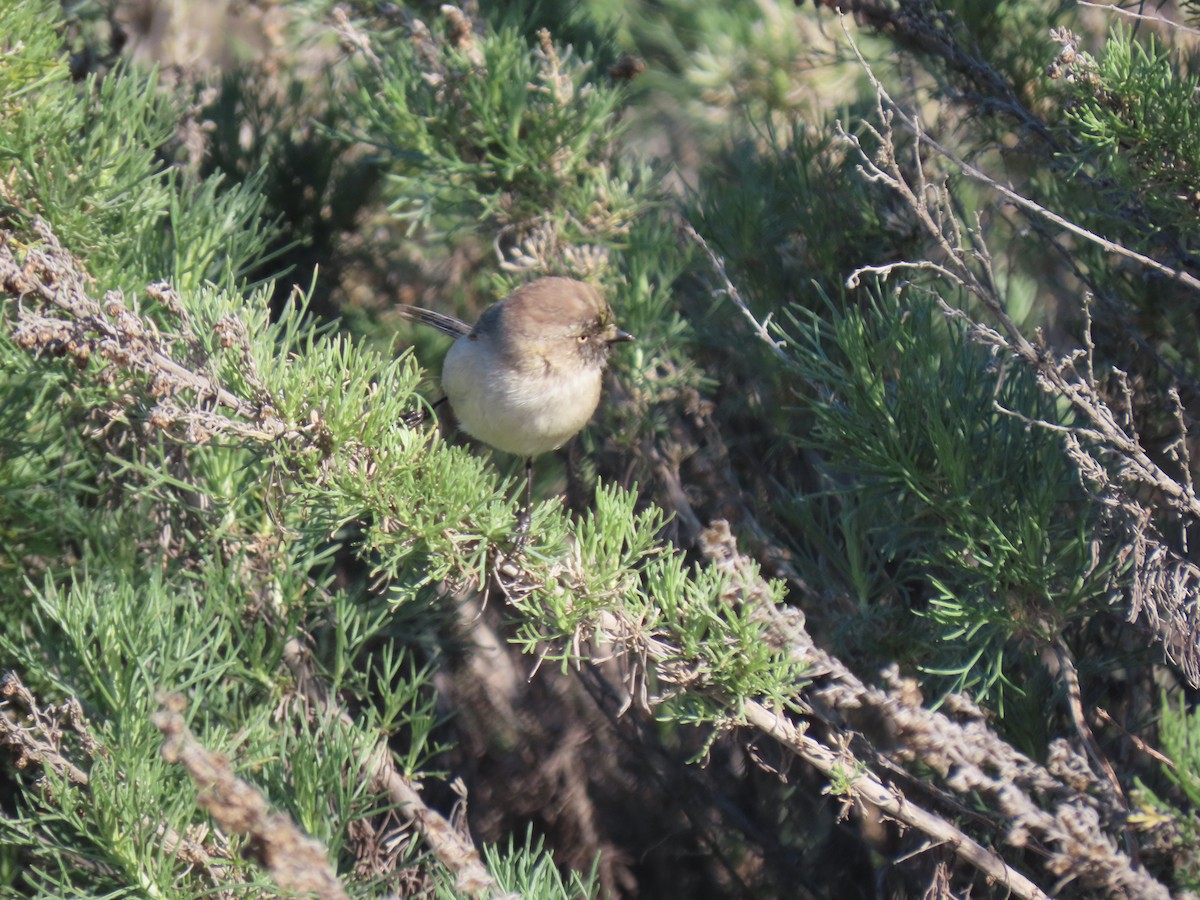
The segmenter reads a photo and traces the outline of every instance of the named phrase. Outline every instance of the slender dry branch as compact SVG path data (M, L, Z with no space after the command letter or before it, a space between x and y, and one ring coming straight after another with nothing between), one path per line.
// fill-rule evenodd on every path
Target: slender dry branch
M911 802L896 789L888 787L847 750L836 751L810 736L793 722L756 702L746 702L742 708L747 722L792 751L801 759L815 767L848 793L874 805L897 821L910 826L937 841L946 843L958 857L981 871L1012 896L1034 900L1049 900L1049 896L1028 878L1006 864L1000 856L984 847L947 820L933 814Z
M937 272L976 297L998 324L997 330L939 299L944 314L965 323L971 340L1016 356L1032 369L1042 390L1067 400L1086 427L1031 420L1031 424L1062 434L1067 453L1077 465L1085 483L1125 531L1120 563L1133 563L1129 618L1147 617L1168 654L1194 686L1200 684L1200 569L1161 541L1153 525L1155 517L1139 497L1158 497L1189 523L1200 519L1200 500L1188 470L1186 423L1177 415L1180 431L1174 454L1183 476L1175 477L1148 455L1128 415L1109 404L1096 378L1090 331L1084 335L1085 347L1056 359L1045 347L1028 339L1008 314L996 285L984 239L977 228L966 233L971 245L964 243L964 232L952 213L946 189L929 185L921 152L922 143L1027 211L1060 225L1066 221L965 163L927 135L916 116L903 113L859 53L859 59L875 87L880 127L872 130L880 149L873 155L867 154L853 135L842 134L860 153L864 175L895 190L917 217L941 255ZM893 120L902 123L914 136L913 173L908 175L897 160ZM1161 273L1195 288L1200 280L1105 242L1106 248L1134 259ZM1085 320L1091 324L1085 301ZM1124 372L1113 371L1124 382Z
M1042 767L1012 747L986 726L982 712L966 698L950 694L944 701L945 713L924 708L916 684L900 677L894 666L883 674L892 689L886 691L864 684L843 663L818 648L794 611L763 603L766 592L749 560L740 554L726 522L716 522L705 533L700 544L703 553L731 578L731 586L768 626L769 639L820 677L800 694L806 715L817 718L837 738L814 747L802 742L802 758L825 771L834 764L851 789L856 786L852 777L866 776L871 758L850 753L851 736L844 722L865 721L881 722L895 749L886 755L874 748L875 759L889 758L897 766L913 761L938 774L950 790L967 798L988 798L996 807L995 829L1014 847L1040 844L1047 869L1058 878L1071 878L1114 897L1169 898L1169 891L1119 850L1101 826L1106 818L1123 826L1125 813L1119 800L1098 801L1112 796L1105 783L1092 774L1085 760L1059 740L1051 746L1049 767ZM978 857L980 851L998 857L993 851L950 837L957 827L887 788L880 795L880 778L872 775L860 784L870 789L866 798L897 818L936 839L950 841L959 857L991 875L996 862ZM1004 881L1017 895L1028 879L1014 872ZM791 737L804 732L775 724ZM1090 786L1086 795L1075 788L1080 783ZM772 723L783 716L768 711ZM900 803L901 813L892 812L894 803Z
M952 163L965 174L995 191L1018 207L1100 247L1106 251L1132 260L1170 279L1200 292L1200 279L1189 273L1169 266L1153 258L1105 238L1050 210L992 178L981 170L962 159L935 140L922 133L922 141ZM898 118L906 125L913 127L915 120L898 111Z
M0 676L0 744L15 754L15 765L20 769L35 765L65 776L75 785L85 787L89 785L89 775L72 762L61 749L64 723L73 730L86 734L94 750L95 746L83 722L82 709L77 701L68 702L58 709L44 709L39 706L34 696L15 672L9 671Z
M1138 21L1142 21L1161 26L1172 31L1177 31L1196 36L1200 36L1200 30L1158 15L1149 15L1135 10L1122 8L1113 4L1099 3L1088 0L1076 0L1080 5L1128 17Z
M19 263L13 250L14 234L0 231L0 290L16 308L16 323L12 330L16 344L39 355L70 356L82 366L95 358L109 363L108 379L134 376L142 382L149 399L143 412L150 423L159 428L181 427L186 438L197 443L219 434L259 441L316 439L312 423L301 426L280 420L269 397L263 396L252 401L240 398L215 379L192 370L172 357L173 342L158 331L153 322L132 311L120 291L109 291L101 302L89 293L87 275L45 222L35 219L34 229L43 243L28 249ZM245 341L244 327L237 321L222 321L216 326L226 344L233 347ZM183 309L166 285L153 285L147 292L180 315ZM193 336L186 335L181 339L193 355L200 353ZM246 382L252 385L259 383L255 373L247 369ZM232 412L236 418L216 413L216 407ZM112 409L109 416L126 414L128 409Z
M721 292L731 300L750 324L757 337L768 345L776 356L786 360L785 343L772 337L769 330L769 316L762 323L757 319L727 274L724 261L709 245L689 222L684 222L683 227L684 233L701 247L720 278L724 286Z
M1024 138L1035 137L1053 156L1071 151L1041 117L1023 103L1012 83L977 52L972 52L973 40L964 41L955 25L954 14L927 0L817 0L818 5L824 5L841 16L844 29L847 15L872 28L900 47L942 59L952 77L946 87L968 104L972 115L1005 115L1016 124ZM1114 189L1121 190L1122 197L1117 203L1141 230L1154 227L1158 239L1167 243L1178 258L1195 259L1189 247L1176 236L1164 233L1156 228L1140 198L1107 180L1072 170L1069 176L1098 191L1110 194ZM1176 23L1108 5L1083 4L1150 21L1168 28L1193 32Z
M363 774L373 789L387 794L399 811L422 835L439 861L456 876L456 889L472 896L491 896L498 900L504 898L495 894L496 885L469 836L461 833L441 814L427 806L415 786L396 769L388 746L385 740L379 742L366 760ZM328 690L313 671L308 652L298 639L291 639L285 645L283 659L297 683L297 689L323 717L339 719L347 724L353 724L352 718L330 695Z
M907 113L892 99L857 46L843 20L842 27L851 46L876 93L881 113L886 110L888 115L880 117L888 123L893 115L916 137L918 149L922 142L955 166L958 170L995 191L1020 208L1092 243L1107 251L1133 260L1146 267L1195 290L1200 290L1200 279L1186 272L1175 269L1154 259L1101 236L1044 207L994 179L986 173L961 158L925 132L918 117ZM902 174L898 172L900 184L896 186L903 192L907 184ZM918 157L917 164L918 177L922 177L923 168ZM935 228L935 240L941 236L942 228ZM910 202L910 206L925 206L924 202L914 204ZM885 146L894 148L894 143L888 142Z
M163 697L162 708L154 717L154 723L164 735L162 754L167 761L180 763L186 768L199 789L198 803L211 814L221 827L250 838L249 850L283 890L316 897L320 900L350 900L327 859L326 849L317 840L305 835L286 814L270 811L269 803L260 791L236 777L227 759L204 748L190 733L182 715L186 705L180 695Z
M968 51L966 42L958 39L949 13L938 9L935 3L886 0L816 0L817 4L825 6L842 17L843 29L846 14L883 34L900 46L943 59L950 71L958 76L959 85L970 85L968 96L976 109L1007 114L1027 133L1038 136L1046 145L1057 149L1059 145L1045 123L1022 104L1009 80L981 57Z

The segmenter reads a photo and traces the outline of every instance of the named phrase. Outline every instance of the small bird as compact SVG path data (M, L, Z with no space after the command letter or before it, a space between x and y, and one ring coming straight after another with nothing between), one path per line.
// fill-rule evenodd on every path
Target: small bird
M483 312L474 328L452 316L412 306L400 307L401 313L413 321L428 325L456 338L443 363L442 387L463 431L493 448L524 457L526 470L526 496L518 531L525 533L532 499L532 457L561 447L587 424L597 407L601 391L602 375L614 344L631 341L634 337L616 326L610 306L593 286L566 277L544 277L521 287Z

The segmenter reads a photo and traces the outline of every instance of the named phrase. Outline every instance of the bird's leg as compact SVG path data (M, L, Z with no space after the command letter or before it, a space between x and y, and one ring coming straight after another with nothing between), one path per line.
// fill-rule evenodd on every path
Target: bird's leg
M528 544L531 538L530 532L531 520L533 461L531 456L525 459L526 479L525 497L519 512L516 527L513 533L513 547L502 557L502 563L507 563L515 559Z
M533 457L527 457L525 461L526 484L525 489L525 499L519 514L516 531L517 549L522 547L529 541L529 532L531 521L533 470Z

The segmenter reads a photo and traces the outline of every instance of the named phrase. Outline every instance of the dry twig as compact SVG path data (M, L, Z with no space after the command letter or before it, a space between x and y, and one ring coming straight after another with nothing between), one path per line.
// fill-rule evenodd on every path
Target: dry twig
M82 709L77 700L66 703L58 709L43 709L15 672L9 671L0 678L0 745L8 746L16 755L16 765L20 770L34 764L66 776L71 783L84 788L90 783L89 775L72 762L61 749L64 723L72 730L80 734L94 754L98 747L84 721ZM24 710L23 716L18 713L19 708ZM22 723L21 718L27 719L27 724Z
M154 723L164 735L162 754L167 761L180 763L188 770L199 790L198 803L210 813L222 828L249 837L252 854L269 872L278 885L285 891L308 894L323 900L350 900L328 862L325 848L317 841L306 835L284 814L270 811L268 802L261 792L236 777L227 759L206 749L192 736L183 719L184 701L178 694L162 699L162 708L154 717Z
M71 356L81 367L94 358L106 361L111 366L103 377L111 381L132 375L140 379L151 402L143 412L152 425L165 429L180 426L186 440L199 443L217 434L260 441L313 439L314 425L298 426L279 419L268 396L251 401L239 398L212 377L196 372L176 360L172 352L176 342L159 332L153 322L130 309L125 297L118 291L109 291L101 302L89 294L87 276L44 221L36 220L33 227L43 243L27 250L21 263L15 257L12 233L0 233L0 293L8 295L17 312L13 334L16 344L38 355ZM236 346L246 338L240 322L225 321L216 325L228 347ZM147 292L182 317L182 308L172 290L164 285L154 285ZM194 356L198 351L193 336L186 333L179 340ZM130 409L115 408L107 412L112 417L127 415ZM246 371L248 384L258 382L252 370ZM237 418L216 412L221 407Z
M880 128L871 130L880 147L875 155L868 154L855 136L842 132L844 139L860 152L863 175L894 190L914 213L938 250L940 263L926 261L862 267L850 277L853 284L864 272L885 276L898 268L934 268L940 276L970 292L996 321L998 328L985 324L938 298L944 315L964 323L970 338L997 351L1014 355L1031 368L1042 390L1066 400L1083 424L1066 426L1054 422L1023 419L1031 425L1062 433L1066 452L1076 464L1085 484L1124 531L1118 564L1132 563L1133 571L1129 593L1129 619L1145 618L1158 635L1166 651L1193 685L1200 685L1200 569L1161 541L1154 526L1155 516L1138 497L1160 495L1173 512L1189 522L1200 520L1200 498L1187 472L1176 478L1149 455L1127 415L1111 406L1096 380L1091 333L1085 335L1085 347L1055 358L1040 341L1031 341L1009 316L997 287L986 245L978 229L965 230L953 214L947 187L928 182L920 148L927 146L967 174L995 190L1029 214L1041 217L1189 287L1200 288L1200 280L1094 235L1016 193L954 155L926 134L918 118L900 109L860 55L859 59L876 89ZM906 173L896 156L893 121L905 126L914 139L912 175ZM1186 447L1187 433L1179 416L1179 447ZM998 411L1018 415L998 405Z
M504 899L495 895L496 885L469 836L461 833L442 815L425 804L415 786L395 768L387 741L381 741L367 758L363 774L371 784L372 789L387 794L398 810L422 835L439 861L456 876L456 889L472 896L493 896L497 900ZM295 679L299 690L313 707L325 718L335 718L352 725L351 716L330 696L327 688L313 672L306 649L298 639L292 639L284 646L284 662Z
M936 839L949 841L958 856L995 878L1003 871L1002 881L1017 896L1052 896L1057 890L1043 891L948 821L921 808L879 779L866 765L872 759L853 755L844 722L864 718L882 723L894 748L889 755L898 763L915 762L938 773L949 789L965 797L989 797L997 808L996 828L1013 847L1041 844L1047 869L1062 880L1075 879L1115 897L1169 898L1168 890L1118 850L1100 826L1105 815L1123 822L1122 810L1100 808L1095 799L1099 782L1081 758L1060 741L1051 746L1051 768L1042 767L1014 749L984 725L982 712L964 697L949 694L944 705L953 716L923 708L915 684L900 678L894 667L883 675L892 685L888 691L866 685L835 658L818 649L804 627L802 618L763 602L766 587L758 582L752 562L741 555L726 524L718 521L706 531L700 547L713 564L729 574L742 602L751 606L767 625L770 639L821 677L800 695L808 702L805 714L819 719L836 737L825 745L775 711L755 709L756 723L823 772L834 772L850 790L863 790L865 798L899 820ZM1035 797L1056 805L1045 811ZM1087 795L1071 785L1087 785Z

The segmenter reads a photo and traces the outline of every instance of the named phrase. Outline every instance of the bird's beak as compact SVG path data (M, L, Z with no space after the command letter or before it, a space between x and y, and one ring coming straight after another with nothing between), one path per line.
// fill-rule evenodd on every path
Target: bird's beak
M631 334L622 330L618 329L612 337L608 339L608 343L612 344L617 343L631 342L635 340L634 336Z

